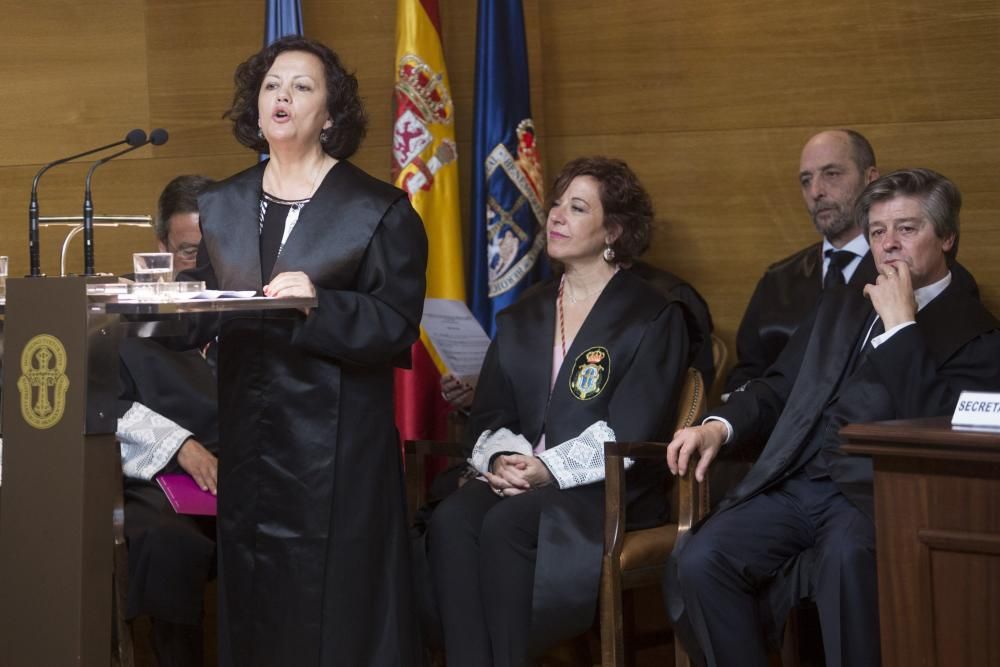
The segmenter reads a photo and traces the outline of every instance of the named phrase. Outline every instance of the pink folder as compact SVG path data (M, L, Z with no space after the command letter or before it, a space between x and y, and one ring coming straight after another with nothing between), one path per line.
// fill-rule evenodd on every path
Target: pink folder
M216 516L217 512L217 498L209 492L201 490L190 475L183 473L160 474L156 479L174 509L179 514Z

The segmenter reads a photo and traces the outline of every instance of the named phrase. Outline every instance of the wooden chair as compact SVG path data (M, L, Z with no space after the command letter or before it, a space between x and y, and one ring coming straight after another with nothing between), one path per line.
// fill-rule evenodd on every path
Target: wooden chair
M723 339L714 333L711 334L712 344L713 363L715 371L715 376L711 379L710 390L715 388L722 380L725 376L726 370L726 364L728 360L728 349Z
M694 481L693 465L686 476L675 479L677 522L649 529L626 531L624 472L624 457L637 458L665 457L667 443L639 442L605 442L606 477L604 554L601 577L599 606L602 660L602 667L620 667L625 664L623 592L641 587L662 585L667 561L677 539L707 512L708 505L708 485ZM705 389L700 373L690 368L679 400L676 428L690 426L703 416L705 409ZM675 638L675 665L679 667L691 665L687 655Z

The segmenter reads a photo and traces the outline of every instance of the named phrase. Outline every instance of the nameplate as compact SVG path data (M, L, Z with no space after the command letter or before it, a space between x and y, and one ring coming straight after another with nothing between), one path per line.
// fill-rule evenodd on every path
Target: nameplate
M954 427L969 427L995 429L1000 430L1000 393L962 391L951 422Z

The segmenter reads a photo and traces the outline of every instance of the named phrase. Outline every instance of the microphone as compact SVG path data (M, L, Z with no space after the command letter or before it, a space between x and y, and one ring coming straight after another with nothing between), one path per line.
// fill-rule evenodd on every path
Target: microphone
M103 164L122 155L135 150L147 144L160 145L166 143L169 137L168 132L162 128L157 128L151 132L149 138L140 130L142 141L127 148L95 161L88 171L85 183L85 195L83 207L84 267L84 276L95 276L94 263L93 232L93 215L94 211L92 197L91 182L94 171Z
M38 224L39 218L39 210L37 194L38 183L42 175L48 170L54 166L109 149L127 142L131 146L140 146L147 142L146 133L140 129L133 129L126 135L125 139L54 161L43 166L36 174L33 180L31 191L28 214L29 230L29 250L30 272L29 277L41 277L40 265L39 230Z
M168 140L169 136L168 131L162 128L158 128L151 131L149 140L152 145L157 146L165 144Z

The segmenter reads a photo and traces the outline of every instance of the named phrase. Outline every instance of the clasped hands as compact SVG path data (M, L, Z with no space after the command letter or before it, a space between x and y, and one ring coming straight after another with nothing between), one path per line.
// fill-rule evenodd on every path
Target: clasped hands
M483 473L486 479L496 494L502 497L517 495L548 484L552 483L553 479L544 463L537 457L518 454L501 454L494 459L491 465L491 472Z

